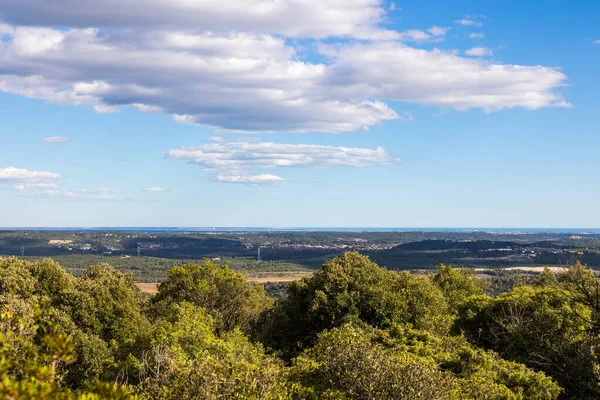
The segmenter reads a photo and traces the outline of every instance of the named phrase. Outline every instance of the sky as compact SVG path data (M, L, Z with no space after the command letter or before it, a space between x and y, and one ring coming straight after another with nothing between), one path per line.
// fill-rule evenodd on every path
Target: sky
M599 228L600 166L600 73L600 5L592 1L457 0L453 1L314 0L0 0L0 227L134 226L355 227L427 227Z

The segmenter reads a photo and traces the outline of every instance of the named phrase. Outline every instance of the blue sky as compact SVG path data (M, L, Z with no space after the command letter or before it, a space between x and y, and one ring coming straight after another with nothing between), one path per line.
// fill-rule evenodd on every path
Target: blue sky
M218 226L513 227L600 227L600 215L595 212L599 192L599 119L600 6L588 1L430 1L380 2L376 0L275 2L260 0L229 3L149 0L82 0L76 8L68 0L49 6L41 0L0 0L0 226Z

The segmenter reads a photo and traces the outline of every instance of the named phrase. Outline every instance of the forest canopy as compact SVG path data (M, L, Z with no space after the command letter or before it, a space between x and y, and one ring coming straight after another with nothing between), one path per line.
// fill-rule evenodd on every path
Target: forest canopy
M209 262L172 267L155 297L141 292L131 277L105 265L92 266L76 278L50 259L29 262L15 258L0 258L0 397L10 399L381 399L575 399L600 398L600 364L597 356L600 346L600 283L594 274L579 263L558 276L546 269L530 284L517 284L513 289L494 297L485 294L485 284L468 271L443 265L431 274L388 271L355 251L328 261L311 276L289 284L282 299L272 301L262 287L246 282L245 277L227 267Z

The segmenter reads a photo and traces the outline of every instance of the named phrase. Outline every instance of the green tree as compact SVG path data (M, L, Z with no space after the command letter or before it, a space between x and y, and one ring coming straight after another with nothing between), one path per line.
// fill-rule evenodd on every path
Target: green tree
M388 327L395 323L403 323L440 332L446 331L451 317L448 311L446 300L440 289L428 277L412 275L408 272L396 273L377 266L366 257L356 252L349 252L324 264L313 276L289 284L286 297L277 303L275 308L264 316L257 336L269 347L283 352L286 357L291 357L307 347L311 346L319 333L325 330L341 326L350 321L362 321L375 327Z
M64 377L61 372L61 366L70 364L74 359L73 344L70 336L58 331L62 330L46 318L48 310L44 307L36 306L23 315L5 309L0 315L0 397L5 399L24 400L36 399L93 400L122 400L129 399L134 400L139 398L127 387L115 384L107 384L97 383L92 390L75 393L63 384Z
M543 371L550 375L566 389L564 396L578 398L592 398L600 396L598 374L598 366L595 355L597 339L587 333L592 312L586 305L579 302L564 289L555 287L518 286L512 291L494 299L484 296L473 296L464 303L454 329L463 333L469 341L479 346L496 351L504 358L522 363L537 370Z
M321 334L315 347L308 349L297 358L289 376L289 386L293 397L300 399L338 398L349 399L432 399L547 400L556 399L561 389L542 373L535 372L518 363L503 360L494 353L475 348L460 337L440 337L425 331L398 326L383 330L374 329L367 326L359 327L354 323Z
M297 359L290 375L289 385L294 399L379 399L383 400L402 399L430 399L434 400L449 399L459 399L459 386L457 380L451 375L440 370L432 359L423 358L407 352L397 351L372 342L370 336L363 329L350 325L321 333L315 347L307 350Z
M596 335L600 335L600 281L591 270L578 262L578 263L567 270L567 272L559 277L560 287L564 289L561 293L570 299L580 304L585 305L592 312L588 315L580 315L580 318L588 324L590 330Z
M112 379L128 369L127 361L131 356L139 353L144 345L144 335L149 329L149 323L144 313L147 301L131 278L110 267L101 265L92 267L80 278L74 278L58 265L50 260L29 262L12 258L0 259L0 304L4 310L11 310L23 321L23 330L29 330L32 325L33 311L36 306L44 306L44 320L52 323L55 332L68 336L73 348L73 360L69 363L63 363L57 366L58 372L64 376L62 383L71 388L81 390L95 383L100 379Z
M235 272L224 265L217 265L207 260L205 265L189 264L178 267L173 267L167 274L166 279L159 287L158 293L153 300L154 304L160 307L171 303L188 302L206 309L213 318L217 331L229 331L239 328L246 332L250 331L251 327L260 315L264 311L272 305L272 300L266 295L262 286L258 286L247 283L244 276Z
M462 303L469 297L475 295L480 295L484 294L485 283L475 278L472 271L465 269L457 269L441 264L438 268L437 273L433 276L433 280L440 288L448 300L449 305L452 311L456 312Z
M140 359L140 370L142 381L138 388L151 399L186 399L190 398L203 399L282 399L286 397L286 390L284 384L284 368L281 362L265 354L261 346L251 343L238 329L218 335L214 332L213 319L205 309L186 302L171 304L164 313L164 319L156 322L151 346Z
M8 258L0 258L0 294L12 294L24 297L28 297L34 294L36 284L36 280L31 274L29 268L31 263L24 262L14 257Z
M548 267L544 267L544 269L535 279L533 283L536 286L547 287L551 287L557 284L558 281L556 276Z
M471 399L545 399L555 399L560 391L559 386L542 373L535 372L522 364L505 360L499 357L497 353L481 349L469 344L463 336L439 336L426 331L411 329L404 326L395 326L387 330L375 332L375 339L387 347L407 352L433 360L440 369L449 373L458 380L460 387L460 398Z

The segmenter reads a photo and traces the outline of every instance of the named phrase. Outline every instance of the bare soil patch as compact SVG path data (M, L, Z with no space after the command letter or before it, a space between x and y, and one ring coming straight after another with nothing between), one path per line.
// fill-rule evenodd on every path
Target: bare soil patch
M156 294L158 291L158 287L159 283L137 283L137 285L140 289L143 292L152 294Z
M260 273L247 276L247 281L249 282L262 284L264 283L271 282L275 283L290 282L302 279L303 277L310 276L310 272L275 272L271 273ZM159 283L136 283L142 292L153 294L157 294Z
M279 282L290 282L300 280L306 276L310 276L310 273L300 273L296 272L287 274L285 273L280 272L271 274L267 273L259 275L248 276L248 282L256 283Z

